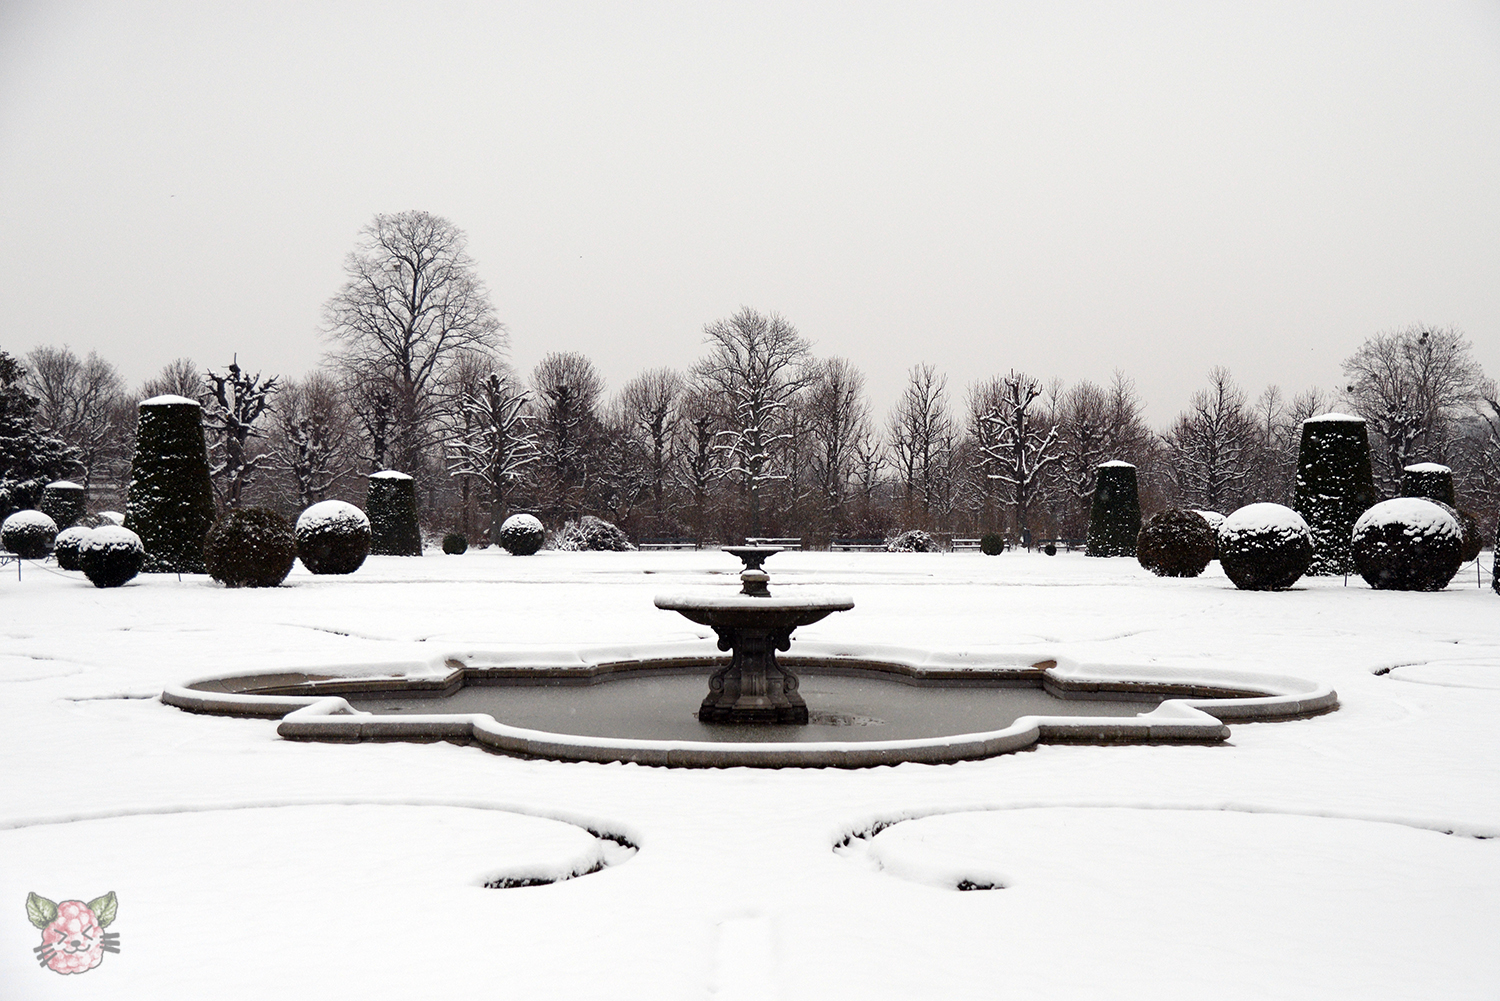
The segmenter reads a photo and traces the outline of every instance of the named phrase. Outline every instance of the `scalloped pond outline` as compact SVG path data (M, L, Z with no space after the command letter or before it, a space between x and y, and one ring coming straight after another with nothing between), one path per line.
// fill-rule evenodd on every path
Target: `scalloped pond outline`
M683 741L578 736L509 726L489 714L378 715L357 710L342 696L359 694L444 696L468 685L595 685L630 676L711 672L729 658L707 652L701 640L630 647L548 648L454 652L424 661L384 665L384 673L374 674L371 666L210 677L165 689L163 702L194 713L282 719L276 731L286 739L339 742L394 741L467 743L508 755L564 761L619 762L674 767L868 767L910 762L939 764L992 757L1046 743L1220 743L1229 736L1228 722L1259 722L1303 718L1336 710L1338 696L1331 688L1296 677L1235 671L1215 672L1157 666L1082 665L1056 656L1041 661L1019 654L932 651L803 641L780 661L799 672L871 676L920 688L967 686L1040 688L1055 698L1160 701L1152 710L1133 716L1024 716L1001 730L891 741L779 743Z

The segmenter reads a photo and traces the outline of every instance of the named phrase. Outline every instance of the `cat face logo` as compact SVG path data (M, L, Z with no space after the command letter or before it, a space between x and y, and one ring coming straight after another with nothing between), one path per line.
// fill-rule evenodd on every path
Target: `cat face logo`
M65 900L59 904L33 893L29 893L26 903L27 915L32 924L42 930L42 944L34 949L40 965L60 974L84 973L101 964L105 951L115 953L120 951L118 933L103 931L115 918L118 906L116 894L112 891L87 903L76 900Z

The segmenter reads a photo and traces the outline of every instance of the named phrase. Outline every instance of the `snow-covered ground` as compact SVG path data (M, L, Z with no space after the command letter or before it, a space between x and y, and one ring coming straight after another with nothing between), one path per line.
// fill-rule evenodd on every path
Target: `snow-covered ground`
M277 738L276 722L188 715L155 699L165 685L225 672L417 661L447 649L707 641L705 630L651 605L658 592L737 584L733 561L722 553L542 553L522 560L491 550L457 557L375 558L347 579L295 573L277 590L224 590L206 579L147 576L108 592L47 564L0 574L0 998L493 997L651 999L1161 998L1495 998L1500 986L1500 599L1467 568L1444 593L1374 593L1357 580L1306 580L1289 593L1236 592L1215 565L1199 580L1154 579L1131 560L1019 554L779 554L768 565L773 585L815 584L852 595L856 607L797 634L841 643L1064 656L1086 663L1292 674L1334 686L1342 708L1311 720L1234 726L1227 746L1049 746L975 763L848 770L683 770L518 760L453 745L299 743ZM116 891L121 951L86 973L64 977L37 966L26 895L86 901ZM487 890L487 880L581 872L603 870L550 885ZM634 854L587 831L626 837Z

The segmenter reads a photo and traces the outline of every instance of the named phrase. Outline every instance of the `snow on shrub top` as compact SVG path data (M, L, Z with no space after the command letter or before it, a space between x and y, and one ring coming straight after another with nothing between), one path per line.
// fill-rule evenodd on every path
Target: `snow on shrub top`
M1100 463L1097 468L1101 468L1122 467L1135 468L1134 464L1119 460L1110 460Z
M97 517L112 524L123 526L126 517L122 513L114 511L99 511Z
M63 489L83 489L80 485L74 482L65 480L58 480L46 485L52 487Z
M1208 523L1210 527L1216 531L1226 520L1224 515L1215 511L1199 509L1194 509L1196 513L1205 519Z
M1408 472L1422 474L1440 474L1451 473L1451 467L1442 464L1431 462L1423 462L1405 466L1403 472Z
M9 515L0 526L0 531L42 530L55 535L57 528L55 521L43 512L35 510L22 510Z
M1353 526L1353 533L1356 538L1369 529L1398 524L1406 527L1406 534L1428 536L1451 536L1462 539L1462 528L1456 519L1435 502L1424 498L1402 497L1378 503L1363 513Z
M301 534L333 526L344 527L357 530L368 529L370 524L368 516L355 505L340 500L326 500L312 505L303 511L296 521L295 530Z
M522 513L509 516L501 526L501 532L523 530L540 533L545 531L543 524L534 515Z
M96 552L119 549L144 550L142 541L136 533L122 526L106 525L91 530L82 548Z
M384 470L370 475L371 479L409 480L413 477L409 475L395 470Z
M1347 414L1335 412L1332 412L1304 419L1303 423L1334 422L1348 422L1365 423L1363 418Z
M165 394L142 401L138 406L159 406L182 405L202 406L199 402L179 395Z
M1224 519L1219 528L1220 538L1234 538L1244 534L1268 532L1286 536L1296 536L1310 537L1310 530L1305 520L1295 511L1283 505L1272 503L1254 503L1240 508Z

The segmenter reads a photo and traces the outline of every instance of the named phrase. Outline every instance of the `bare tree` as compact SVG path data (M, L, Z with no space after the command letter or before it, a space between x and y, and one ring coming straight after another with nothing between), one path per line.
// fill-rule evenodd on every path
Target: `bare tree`
M353 471L354 465L349 450L354 433L353 416L336 381L326 373L314 372L301 380L284 383L277 394L274 407L275 425L268 444L269 467L287 473L296 489L299 510L326 499L329 491L341 477Z
M76 451L81 470L82 485L89 490L98 477L111 475L129 456L129 413L135 409L125 395L124 383L114 366L92 352L82 360L66 346L41 346L28 353L27 388L38 399L37 420L44 431L63 440Z
M1378 475L1388 490L1398 485L1404 466L1422 459L1444 461L1448 433L1458 418L1473 413L1484 397L1486 382L1481 366L1473 359L1469 342L1456 329L1416 325L1369 338L1342 366L1348 382L1342 395L1351 409L1365 420L1378 439L1373 442Z
M673 369L655 368L642 373L622 386L616 405L617 422L626 438L625 444L641 467L636 477L649 492L652 502L652 515L656 531L662 531L667 521L667 498L671 480L672 450L681 416L679 407L686 386L682 376Z
M1040 492L1048 471L1061 460L1057 448L1059 430L1057 422L1038 418L1035 405L1043 393L1042 383L1030 376L1013 370L1004 377L999 404L981 419L994 430L990 437L996 444L986 446L986 455L995 470L991 475L1005 487L1005 501L1014 509L1018 527L1024 540L1031 540L1030 511Z
M847 530L845 509L846 493L857 462L857 446L870 432L870 411L864 392L864 375L846 359L835 357L816 363L811 372L812 380L806 392L807 427L811 474L821 499L826 527L832 535Z
M500 527L509 514L513 493L539 455L532 417L527 412L528 394L511 380L492 372L477 389L469 393L463 404L463 418L450 439L447 452L453 475L474 476L489 487L491 502L491 540L498 539Z
M335 361L373 406L363 408L374 417L378 410L384 417L364 420L368 430L383 423L384 448L373 449L381 458L411 473L421 464L421 456L439 437L437 383L450 360L463 349L495 350L503 346L503 329L495 315L487 289L467 251L465 234L447 219L419 211L377 215L361 232L357 245L345 260L346 282L324 307L324 327L327 338L336 344Z
M553 352L543 357L531 374L531 386L535 395L537 443L539 451L537 482L541 507L551 517L578 517L583 514L598 455L601 428L599 410L604 381L588 358L578 352Z
M278 378L262 379L259 373L250 376L237 365L237 356L224 373L208 370L206 374L210 387L204 417L205 430L210 438L210 473L221 504L228 508L240 507L244 490L254 479L264 453L251 452L250 441L264 437L264 433L256 426L278 388Z
M1173 477L1186 502L1220 512L1237 505L1243 497L1249 476L1254 440L1254 423L1246 409L1244 394L1234 382L1228 370L1221 366L1209 371L1209 388L1194 393L1188 411L1181 413L1166 437Z
M893 408L888 421L890 453L903 493L906 519L915 518L919 511L925 527L931 527L929 517L936 501L942 507L941 498L948 489L946 478L949 454L954 442L954 426L946 398L947 377L938 375L934 366L926 363L910 368L907 386Z
M200 402L208 392L202 371L190 358L180 357L167 364L158 374L145 382L137 394L142 399L165 395L175 395Z
M789 321L775 313L765 315L745 306L729 318L713 322L703 328L710 353L693 369L696 379L723 404L724 416L717 446L723 458L723 469L740 480L748 496L750 536L762 534L762 492L768 480L785 474L779 461L789 439L786 429L789 408L811 377L808 370L809 344Z
M988 417L1000 408L1004 395L1004 384L999 376L989 376L970 385L967 397L966 432L967 484L970 509L984 530L999 530L1002 506L998 485L998 457L1000 453L999 424Z
M708 536L712 489L724 474L717 445L724 411L704 386L690 384L680 403L677 445L677 481L691 498L690 516L695 538L701 545Z

